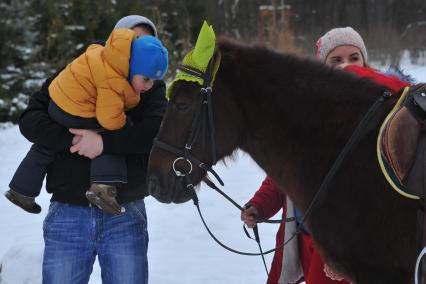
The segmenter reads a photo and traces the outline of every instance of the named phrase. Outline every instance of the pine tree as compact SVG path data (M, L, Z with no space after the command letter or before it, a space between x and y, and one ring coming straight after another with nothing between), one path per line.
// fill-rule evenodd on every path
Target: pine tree
M26 39L22 36L23 32L22 14L25 9L25 3L22 1L12 1L8 3L4 2L0 3L0 91L0 122L9 120L16 121L19 114L25 106L25 97L20 93L24 77L22 67L24 63L23 57L28 53L28 49L24 45Z

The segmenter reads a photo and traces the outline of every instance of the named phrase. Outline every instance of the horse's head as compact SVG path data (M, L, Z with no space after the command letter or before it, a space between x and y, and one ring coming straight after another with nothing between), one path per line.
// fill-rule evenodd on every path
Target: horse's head
M235 139L231 134L229 113L226 118L222 115L227 111L222 94L223 88L212 88L220 62L220 53L215 50L215 38L213 30L205 23L202 28L195 47L185 57L174 80L168 88L169 104L150 156L148 171L148 184L150 194L160 201L167 203L171 202L180 203L189 200L193 193L187 188L188 184L198 185L216 161L231 153L236 146ZM222 99L218 96L220 91Z

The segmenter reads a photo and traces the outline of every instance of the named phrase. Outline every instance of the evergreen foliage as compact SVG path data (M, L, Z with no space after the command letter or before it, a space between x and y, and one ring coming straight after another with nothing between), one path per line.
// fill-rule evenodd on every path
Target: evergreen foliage
M422 0L408 0L404 1L388 0L379 1L371 0L252 0L248 1L236 0L46 0L0 0L0 121L17 121L19 114L25 107L30 94L40 86L45 79L83 52L92 41L104 41L110 33L116 21L123 16L131 14L140 14L151 18L157 25L160 37L169 49L170 59L169 79L174 73L177 63L190 48L204 19L209 20L218 35L227 35L237 39L252 42L262 40L267 44L293 52L292 45L306 54L312 54L315 40L330 27L351 25L365 36L371 58L391 59L396 66L402 49L410 49L415 59L425 55L424 47L426 42L426 2ZM275 6L276 11L283 11L284 4L290 7L286 26L277 13L273 13L275 21L270 18L261 19L259 6L269 11Z

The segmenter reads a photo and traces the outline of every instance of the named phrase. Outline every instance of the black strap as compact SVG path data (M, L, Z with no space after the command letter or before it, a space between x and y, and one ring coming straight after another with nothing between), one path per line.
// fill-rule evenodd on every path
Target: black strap
M213 110L212 95L211 90L206 90L208 114L208 118L210 130L211 143L212 147L212 164L216 164L217 160L216 151L215 134L215 130L213 118Z
M241 206L234 200L228 195L216 186L212 181L207 178L202 179L208 186L216 191L226 199L237 208L241 211L245 211L243 210L247 209ZM279 224L283 222L291 222L296 221L296 217L292 217L281 220L283 219L278 220L262 219L260 218L255 221L258 223L278 224Z
M198 136L200 129L201 120L203 120L204 119L203 114L203 104L204 98L202 95L200 98L200 103L201 107L200 108L196 113L192 121L192 122L190 130L186 143L185 147L189 146L190 150L191 149L195 141Z
M224 184L222 180L218 174L209 166L200 161L192 155L188 153L185 158L191 161L207 172L211 173L217 180L223 187L225 185ZM185 156L185 152L174 147L155 138L153 142L155 146L172 153L179 157L181 157Z
M178 69L193 76L200 78L204 80L204 76L205 76L203 72L195 68L185 65L181 64L183 65L178 65L177 68Z
M261 249L260 253L245 252L233 249L227 246L217 239L215 235L211 231L205 221L200 209L199 204L199 200L195 190L194 186L190 180L189 176L185 176L185 180L187 185L187 190L191 190L192 198L193 202L196 207L203 224L209 234L215 242L227 250L233 252L237 254L251 256L262 256L273 252L279 249L281 249L293 239L297 235L300 233L300 229L296 232L285 242L283 244L276 247L265 252L264 253ZM222 192L225 197L241 210L244 210L244 208L240 206L234 201L227 196L227 195ZM260 239L258 236L259 241L260 243Z
M258 244L259 250L261 255L265 270L267 274L268 276L269 274L269 272L266 263L265 258L265 254L264 256L262 248L261 246L260 237L258 229L258 228L257 224L253 229L253 230L255 237L256 243Z
M196 207L203 224L209 234L214 241L222 247L227 250L237 254L249 256L257 256L266 255L276 251L277 250L281 249L292 240L295 236L299 234L301 232L294 232L292 236L285 242L281 245L276 247L273 249L263 252L257 253L245 252L233 249L220 242L212 232L206 223L201 212L198 201L198 198L192 184L188 184L191 186L188 186L188 190L192 189L193 195L192 193L193 197L192 199Z

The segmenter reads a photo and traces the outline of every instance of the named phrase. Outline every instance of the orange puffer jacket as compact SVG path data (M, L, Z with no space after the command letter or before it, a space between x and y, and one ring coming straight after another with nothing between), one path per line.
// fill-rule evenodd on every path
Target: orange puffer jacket
M129 70L129 61L132 41L135 37L134 31L127 29L118 29L113 31L107 41L105 46L94 44L89 46L86 51L66 67L52 82L49 87L49 93L52 100L64 111L72 115L87 118L96 118L101 126L109 130L115 130L124 126L126 121L125 111L136 106L139 103L140 97L134 90L127 79Z

